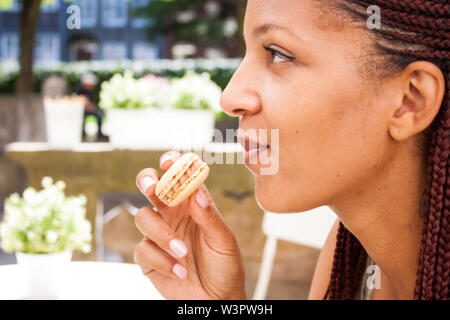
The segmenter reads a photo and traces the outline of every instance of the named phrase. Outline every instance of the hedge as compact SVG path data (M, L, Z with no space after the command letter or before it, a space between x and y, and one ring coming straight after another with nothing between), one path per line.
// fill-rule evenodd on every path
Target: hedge
M213 60L205 59L191 59L179 60L159 59L161 60L137 61L126 60L114 61L93 61L71 62L61 62L52 64L35 66L33 74L34 88L34 93L40 93L42 81L49 75L59 75L64 77L68 80L71 92L74 92L80 83L82 75L89 72L94 74L98 77L99 83L93 98L98 102L99 91L101 82L109 80L114 74L123 72L126 70L132 70L135 77L140 77L148 73L152 73L159 76L171 78L183 76L187 70L193 70L197 72L206 72L210 73L212 79L223 89L225 88L242 59L217 59ZM14 94L15 90L15 84L18 72L18 64L0 63L0 94Z

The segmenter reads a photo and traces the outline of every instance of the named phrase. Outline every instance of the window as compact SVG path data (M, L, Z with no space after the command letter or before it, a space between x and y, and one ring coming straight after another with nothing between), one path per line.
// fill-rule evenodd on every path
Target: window
M123 27L127 24L128 12L128 5L127 1L119 0L102 0L102 22L103 26L108 27Z
M137 17L135 12L134 11L145 6L149 3L150 0L133 0L132 2L132 6L130 14L133 18L132 19L132 26L136 28L141 28L145 27L149 25L149 19L144 17Z
M126 59L127 57L127 48L126 43L122 42L114 41L108 41L103 44L102 49L102 56L104 60L113 60Z
M12 7L7 10L4 11L14 12L18 12L21 11L21 2L18 0L13 0Z
M4 61L16 61L18 60L19 48L19 42L18 35L17 33L7 32L9 33L4 33L2 34L0 39L1 53L1 59Z
M82 28L91 28L96 26L97 22L97 17L98 1L96 0L95 1L91 0L78 0L78 4L80 7L81 20L81 24Z
M55 2L51 3L42 3L40 8L42 12L54 12L58 10L59 8L59 0L52 0Z
M40 63L45 62L54 62L60 60L60 39L58 33L38 33L36 38L34 62Z
M143 42L136 42L133 46L133 53L132 55L134 60L145 60L156 59L158 56L158 48L154 45L150 43L145 42L141 41Z

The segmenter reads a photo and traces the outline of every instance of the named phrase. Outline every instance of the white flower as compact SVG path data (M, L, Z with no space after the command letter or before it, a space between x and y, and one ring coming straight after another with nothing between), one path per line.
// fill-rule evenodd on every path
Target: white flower
M207 73L198 74L192 71L186 73L184 77L179 79L174 79L172 82L172 104L174 108L199 109L209 109L215 112L220 112L221 110L220 106L221 88L210 79L210 75Z
M89 253L91 250L91 245L86 243L87 244L85 244L81 247L81 251L84 253Z
M18 204L20 201L20 197L18 193L14 193L10 195L7 199L7 201L8 201L12 204Z
M74 215L76 219L79 219L84 217L85 213L85 209L80 207L75 207L73 211L74 211Z
M25 250L29 253L49 253L77 249L86 252L91 251L90 242L92 238L92 231L90 222L86 219L85 214L86 197L82 195L75 197L66 197L64 193L65 184L62 180L53 185L53 178L45 177L41 182L44 189L39 191L29 188L24 191L22 199L18 194L13 194L6 199L4 220L0 225L1 246L6 252L21 251Z
M66 185L64 181L57 181L56 185L58 189L62 190L65 189Z
M34 209L34 215L38 221L41 221L46 217L51 214L51 207L50 207L44 203L40 206Z
M233 37L238 29L238 24L235 18L231 17L229 18L227 18L223 26L223 32L226 37Z
M51 177L47 177L47 176L42 179L41 184L43 188L49 188L53 183L53 179Z
M57 242L56 241L58 238L59 237L57 232L50 230L48 231L47 231L45 235L47 240L51 243Z
M27 238L29 241L33 241L37 239L38 239L38 235L33 231L28 231L26 234Z
M25 204L22 208L23 212L25 216L24 218L29 219L33 219L35 216L35 211L32 207L27 204Z
M40 200L38 196L38 194L34 188L28 188L24 191L23 196L24 200L30 205L32 206L36 205L39 201Z

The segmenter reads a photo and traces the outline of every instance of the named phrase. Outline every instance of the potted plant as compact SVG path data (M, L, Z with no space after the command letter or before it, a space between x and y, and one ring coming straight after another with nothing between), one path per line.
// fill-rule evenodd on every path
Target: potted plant
M46 124L47 139L50 146L56 149L65 149L70 148L82 141L82 132L84 109L84 100L80 97L75 95L73 96L67 96L59 98L52 98L46 97L44 100L44 109Z
M59 181L54 184L52 178L44 177L41 182L43 189L38 191L31 187L27 188L21 197L16 193L9 196L5 201L5 213L4 220L0 225L0 245L5 252L15 252L17 261L22 269L28 285L28 298L56 298L59 286L63 284L63 273L71 259L73 250L79 250L84 253L90 252L92 235L90 222L85 218L85 210L86 198L83 194L75 197L66 197L64 193L65 185L64 181Z
M158 111L170 107L168 103L170 84L167 79L156 77L145 77L138 79L134 77L131 71L127 71L123 74L116 74L108 81L102 83L100 94L100 101L99 106L105 111L108 123L110 143L119 148L145 148L154 146L159 141L155 135L160 135L158 131L161 118Z
M189 70L182 78L177 78L172 80L171 98L171 104L173 112L172 121L177 123L172 124L170 135L171 144L174 149L182 149L186 146L193 149L200 148L211 141L214 132L215 118L216 114L221 112L220 102L221 92L221 88L211 80L209 73L206 72L199 74Z
M139 79L135 78L129 70L123 74L117 74L109 81L103 83L100 95L100 107L106 110L109 128L110 142L118 148L176 149L181 148L198 147L210 142L213 134L215 113L220 110L219 102L221 93L221 89L210 79L209 74L205 73L200 75L193 72L186 73L184 77L170 80L152 75L147 75Z

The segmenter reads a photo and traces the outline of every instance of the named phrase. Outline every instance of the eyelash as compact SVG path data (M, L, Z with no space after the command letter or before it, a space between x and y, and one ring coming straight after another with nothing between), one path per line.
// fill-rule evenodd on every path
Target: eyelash
M283 54L277 50L274 49L266 46L263 46L263 48L271 54L273 58L277 57L283 59L283 60L294 61L295 59L295 57L288 56L284 54Z

